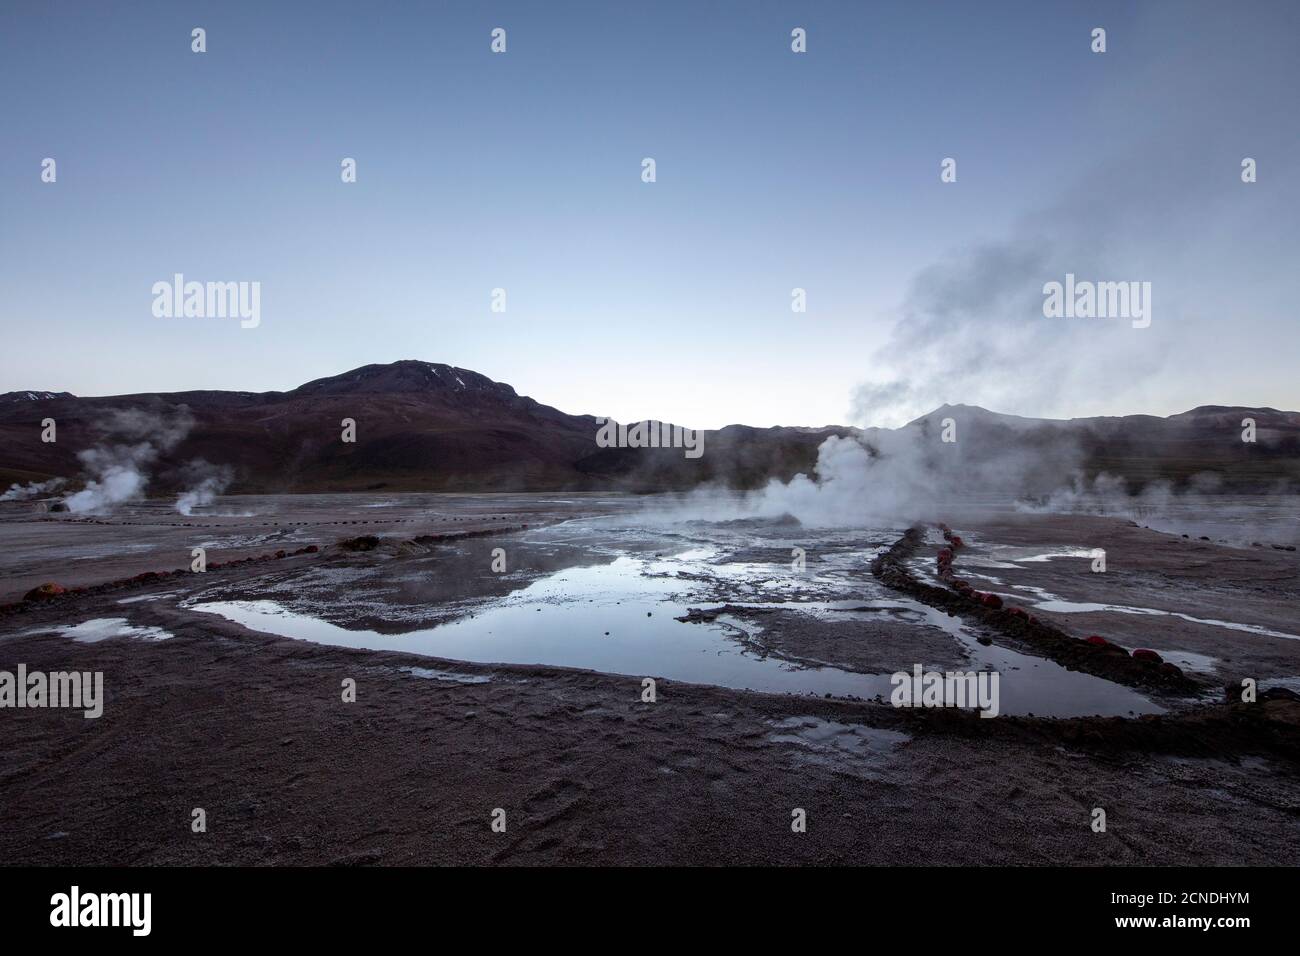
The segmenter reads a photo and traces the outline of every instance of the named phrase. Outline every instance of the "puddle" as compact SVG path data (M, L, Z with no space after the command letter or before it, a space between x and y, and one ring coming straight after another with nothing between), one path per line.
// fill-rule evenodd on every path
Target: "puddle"
M1216 669L1219 662L1218 658L1193 652L1180 650L1162 650L1158 652L1164 660L1172 663L1184 670L1189 670L1206 674L1212 674ZM1125 647L1131 652L1136 647Z
M119 599L114 603L121 604L129 604L145 602L151 602L173 597L177 596L181 592L177 591L168 592L148 594Z
M185 602L191 610L218 615L249 628L301 640L352 648L396 651L475 663L560 666L640 678L646 676L770 693L888 699L894 686L888 674L860 674L829 665L799 666L772 656L756 656L738 639L757 630L749 621L721 619L707 624L676 621L692 606L709 606L691 600L692 591L715 584L715 549L687 548L670 557L633 557L625 554L604 565L569 568L538 579L504 599L488 602L461 619L396 635L349 629L306 614L295 613L272 601ZM1000 713L1047 716L1157 714L1164 709L1129 688L1040 659L995 647L983 647L958 619L916 602L865 598L854 601L817 601L735 604L845 617L887 615L904 629L921 623L941 628L965 648L971 659L970 669L991 669L1000 672ZM857 582L858 590L873 591L875 584ZM762 574L773 575L772 566L762 566ZM735 564L723 573L737 573Z
M1057 558L1079 558L1090 559L1094 557L1093 552L1087 549L1070 549L1068 550L1033 554L1027 556L1013 557L1009 559L1016 563L1045 563Z
M416 667L405 667L398 669L402 672L418 678L453 682L465 684L479 684L491 682L492 678L484 675L466 674L436 669Z
M146 640L161 640L170 639L173 635L159 627L130 625L124 618L93 619L74 626L59 627L54 629L63 636L85 643L93 643L112 638L123 637Z
M199 603L192 610L217 614L249 628L292 638L345 647L397 651L476 663L560 666L640 677L648 676L762 692L868 697L889 693L888 675L863 675L832 668L799 668L773 658L761 658L745 652L728 624L704 625L679 622L673 617L686 614L687 605L625 594L579 599L571 593L607 582L602 569L573 569L535 583L506 601L455 621L398 635L347 629L313 617L293 613L270 601ZM571 594L562 604L548 590L560 584ZM668 590L673 583L650 578L642 582ZM636 563L626 558L617 560L614 566Z
M1287 676L1274 678L1262 679L1258 681L1258 688L1260 691L1276 687L1286 689L1300 694L1300 676Z
M1068 613L1107 612L1153 616L1171 616L1193 623L1229 629L1259 635L1300 641L1300 635L1275 631L1258 626L1213 619L1202 619L1183 613L1158 609L1085 602L1079 603L1060 600L1041 601L1034 605L1035 609L1045 612Z

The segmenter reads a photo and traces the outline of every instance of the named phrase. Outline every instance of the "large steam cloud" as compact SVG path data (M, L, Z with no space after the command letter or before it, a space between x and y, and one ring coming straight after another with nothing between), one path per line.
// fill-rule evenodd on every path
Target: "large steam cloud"
M1071 273L1094 280L1149 280L1157 270L1139 259L1098 253L1098 248L1114 248L1080 227L1081 217L1066 202L1049 216L1026 220L1015 235L961 249L915 275L886 340L869 358L870 376L856 388L851 398L850 419L861 424L896 427L944 403L971 403L1001 412L1046 417L1105 413L1121 393L1130 401L1141 401L1143 384L1158 376L1168 357L1163 344L1179 324L1177 300L1169 284L1157 281L1153 295L1154 326L1139 330L1123 319L1051 319L1043 315L1043 285ZM1049 228L1044 219L1065 226Z
M934 518L953 505L985 496L1006 499L1039 494L1068 484L1079 472L1083 454L1075 436L1054 430L1023 441L1003 436L994 442L945 443L940 438L942 418L933 418L896 431L872 430L853 437L830 437L820 446L814 476L798 475L789 482L773 481L745 502L755 516L793 515L806 525L817 527L861 527ZM978 410L954 408L943 412L955 422L959 434L978 428Z
M1153 143L1127 140L1110 161L1100 164L1016 221L1004 235L960 247L914 275L882 343L865 357L866 375L851 397L851 420L860 425L896 428L947 404L977 405L1002 413L1046 419L1142 410L1173 395L1188 395L1186 408L1204 403L1203 380L1193 373L1197 353L1209 355L1222 334L1214 326L1215 292L1204 260L1214 252L1196 245L1216 220L1230 216L1232 191L1207 185L1203 170L1189 163L1162 167L1160 176L1134 176L1148 162ZM905 520L935 514L934 505L959 497L996 494L1004 501L1030 494L1061 510L1084 503L1111 511L1122 506L1122 486L1108 478L1084 487L1080 446L1064 429L1042 441L984 443L991 433L973 435L962 420L980 409L946 412L958 420L958 442L946 446L921 425L890 432L869 427L858 439L829 439L821 446L814 475L770 485L747 504L766 513L787 511L807 523L843 525L873 514ZM1043 284L1061 280L1069 273L1090 281L1152 282L1151 325L1141 329L1124 319L1045 317ZM1248 298L1238 293L1237 310L1247 306Z

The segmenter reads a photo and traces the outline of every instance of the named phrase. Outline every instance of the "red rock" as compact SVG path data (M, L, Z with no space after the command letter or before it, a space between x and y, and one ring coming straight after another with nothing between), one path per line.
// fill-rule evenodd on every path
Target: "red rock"
M65 589L56 583L48 582L40 585L24 594L23 601L33 601L48 600L65 593Z
M1091 635L1084 639L1089 644L1094 646L1103 647L1108 646L1110 642L1098 635Z
M1135 649L1132 653L1132 657L1137 660L1159 664L1163 662L1163 658L1156 652L1152 650L1143 648L1141 649Z
M995 609L1000 609L1003 604L1002 599L998 595L989 593L981 594L980 601L984 606Z
M1022 609L1018 607L1012 607L1007 609L1008 613L1017 617L1024 619L1028 619L1028 614Z
M963 547L964 543L962 538L957 535L953 535L948 539L950 544L954 549Z

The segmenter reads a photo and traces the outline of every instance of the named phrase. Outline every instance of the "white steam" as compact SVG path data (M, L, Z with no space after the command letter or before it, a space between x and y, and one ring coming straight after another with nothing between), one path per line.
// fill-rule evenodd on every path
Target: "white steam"
M100 443L77 454L86 476L84 488L68 497L64 503L74 513L106 513L121 504L141 499L150 480L150 471L160 456L172 450L188 435L195 422L187 406L181 406L170 415L137 409L116 409L98 428L102 436Z
M209 505L226 489L233 477L233 473L229 466L212 464L202 459L194 459L183 469L189 488L178 496L176 503L176 510L183 515L190 516L195 508Z
M832 436L821 443L812 475L799 474L787 482L773 480L760 490L742 496L706 489L683 496L681 510L713 520L740 518L777 519L791 515L806 527L863 528L925 520L945 515L951 506L979 506L981 499L1003 501L1004 507L1017 496L1047 492L1067 484L1079 471L1081 455L1076 437L1053 430L986 441L942 442L940 421L922 420L898 431L872 429L851 437ZM959 430L972 423L967 418L986 413L976 409L950 408L943 413L956 419Z
M25 501L56 493L67 481L62 478L54 478L44 482L31 482L25 486L15 483L5 492L0 495L0 501Z

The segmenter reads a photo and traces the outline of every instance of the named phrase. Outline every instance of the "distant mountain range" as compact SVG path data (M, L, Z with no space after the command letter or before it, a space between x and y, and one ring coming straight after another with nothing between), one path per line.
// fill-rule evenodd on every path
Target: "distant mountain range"
M289 392L198 391L81 398L64 392L22 391L0 394L0 487L64 476L75 489L83 469L77 453L102 444L138 438L104 433L124 412L136 422L183 423L175 439L160 444L149 464L151 494L177 490L187 484L185 464L197 458L229 469L231 493L295 493L341 491L653 491L686 489L706 482L747 489L813 471L819 446L830 436L855 437L884 454L902 438L940 443L945 418L958 423L960 453L975 461L1023 461L1024 491L1047 490L1068 470L1121 475L1135 488L1155 479L1184 485L1196 475L1211 473L1219 490L1266 491L1283 481L1300 482L1300 413L1270 409L1208 406L1165 418L1143 415L1055 421L1003 415L972 406L945 406L897 430L732 426L704 432L704 456L689 460L679 448L598 448L596 417L563 413L473 371L422 361L407 360L361 368L307 383ZM57 442L41 442L42 420L53 418L57 425ZM1242 419L1255 419L1258 441L1241 442ZM356 442L341 441L342 419L356 421ZM1040 460L1052 465L1036 474Z

